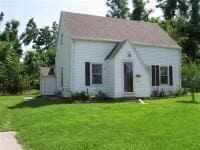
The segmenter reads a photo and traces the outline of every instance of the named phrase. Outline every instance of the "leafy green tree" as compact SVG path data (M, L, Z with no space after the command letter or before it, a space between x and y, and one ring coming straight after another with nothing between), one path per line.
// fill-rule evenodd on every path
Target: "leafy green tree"
M23 73L25 76L26 74L29 79L31 87L35 88L39 88L39 79L40 67L52 66L55 65L55 57L56 41L58 30L58 24L55 22L53 22L52 27L46 26L42 28L38 29L36 23L35 23L33 18L28 21L27 26L25 32L23 32L21 36L21 40L25 46L30 45L32 45L32 50L27 52L24 59L23 64Z
M190 0L191 6L191 15L190 22L193 24L198 25L200 22L200 0Z
M18 56L19 58L22 54L22 50L23 51L21 47L21 45L18 35L18 29L20 24L19 22L15 20L11 20L11 21L6 23L6 25L5 29L0 35L0 41L2 41L11 42L14 50L16 51L16 53Z
M39 76L40 78L40 67L44 67L51 66L50 62L54 64L54 62L52 62L51 58L55 56L54 55L54 52L37 50L31 50L26 53L23 64L24 64L24 71L27 76L28 74L28 76L30 80L30 87L38 89L39 87L40 82ZM47 54L49 53L53 53L53 54ZM53 59L54 61L54 58Z
M106 5L111 9L107 12L106 16L108 17L119 18L124 18L124 19L128 18L129 12L128 4L128 0L107 0Z
M0 12L0 23L3 19L4 13L2 12Z
M153 11L151 10L146 10L145 8L146 2L143 1L145 0L132 0L133 6L133 11L130 17L131 20L137 20L142 21L140 20L148 21L149 17L149 14Z
M19 74L19 57L17 56L15 51L12 46L12 43L8 42L2 42L1 40L0 45L0 91L2 91L4 93L8 92L9 93L14 94L20 91Z
M158 2L158 3L157 7L161 8L163 12L164 16L164 17L166 20L170 20L174 18L177 15L181 15L187 17L188 17L187 13L188 15L189 5L188 0L157 0Z
M179 15L183 16L188 17L188 15L189 5L188 0L178 0L178 4L177 8L178 6L178 11Z
M158 0L159 3L157 7L159 7L163 10L164 16L165 19L168 20L173 19L175 17L177 8L177 0Z
M187 64L186 64L182 66L182 79L183 87L188 88L190 91L192 95L192 101L195 102L195 92L199 92L200 90L200 65L192 62Z
M24 44L26 46L30 44L30 43L34 43L37 37L39 32L37 27L36 23L35 23L33 18L31 18L28 22L26 27L25 32L22 33L20 37L20 38Z
M185 27L184 29L183 27L183 31L187 36L188 38L182 46L183 47L183 51L187 53L187 54L192 60L200 63L200 0L191 0L189 1L190 11L190 15L189 20Z

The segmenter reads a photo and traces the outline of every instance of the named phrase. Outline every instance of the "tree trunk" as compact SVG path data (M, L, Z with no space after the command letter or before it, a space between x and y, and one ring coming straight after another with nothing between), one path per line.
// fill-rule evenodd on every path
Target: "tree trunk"
M196 92L192 91L192 101L195 102L195 93Z

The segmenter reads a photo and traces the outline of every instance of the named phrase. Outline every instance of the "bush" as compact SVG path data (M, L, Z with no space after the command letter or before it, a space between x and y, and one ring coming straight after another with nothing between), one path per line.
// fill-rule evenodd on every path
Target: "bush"
M100 90L96 96L95 94L95 99L94 97L95 101L103 101L108 99L108 98L105 93L104 93L101 91Z
M55 91L55 95L58 97L62 97L62 93L59 89L56 93Z
M153 97L159 97L160 96L159 91L160 90L153 90L152 94L150 95Z
M170 90L166 93L163 88L159 93L159 90L154 90L151 95L153 97L159 97L174 96L179 96L186 95L188 93L187 89L182 88L178 88L174 91Z
M168 95L166 93L163 88L159 93L159 97L164 97Z
M178 88L174 93L174 96L179 96L186 95L187 94L187 90L182 88Z
M85 101L89 100L90 98L89 94L88 94L84 91L80 92L73 93L71 94L71 98L72 100Z

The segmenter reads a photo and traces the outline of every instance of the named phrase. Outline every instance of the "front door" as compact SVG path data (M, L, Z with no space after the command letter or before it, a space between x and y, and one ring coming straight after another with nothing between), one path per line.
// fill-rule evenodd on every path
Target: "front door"
M131 62L124 62L123 67L124 65L124 92L133 92L133 63Z

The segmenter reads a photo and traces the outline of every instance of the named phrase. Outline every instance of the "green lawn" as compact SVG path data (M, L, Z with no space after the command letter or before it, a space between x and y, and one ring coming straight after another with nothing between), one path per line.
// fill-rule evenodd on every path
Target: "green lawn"
M0 96L0 130L14 130L18 132L18 139L26 149L43 150L68 150L66 149L72 150L76 149L121 150L133 149L138 150L185 150L200 149L200 93L196 97L199 102L195 104L190 102L190 96L160 100L150 100L147 105L142 105L136 102L106 103L80 104L71 104L63 103L63 101L52 101L54 100L45 101L37 100L23 101L23 96Z

